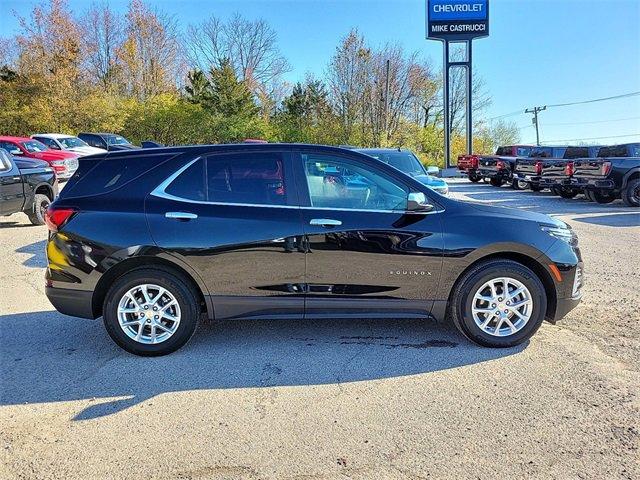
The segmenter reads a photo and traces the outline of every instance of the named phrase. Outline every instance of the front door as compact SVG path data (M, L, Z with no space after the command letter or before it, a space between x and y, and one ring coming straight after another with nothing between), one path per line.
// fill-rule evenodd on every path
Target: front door
M216 319L263 317L302 316L304 301L305 252L302 243L303 231L294 183L290 177L290 154L272 151L266 152L255 152L215 154L186 163L185 168L149 196L146 202L146 211L154 240L162 249L180 258L198 273L210 293Z
M308 317L320 317L338 314L376 316L426 316L430 311L437 292L442 262L443 243L440 214L437 209L430 213L406 213L406 201L410 188L397 179L353 157L302 152L298 159L298 181L303 204L302 215L307 255L307 281L306 313Z

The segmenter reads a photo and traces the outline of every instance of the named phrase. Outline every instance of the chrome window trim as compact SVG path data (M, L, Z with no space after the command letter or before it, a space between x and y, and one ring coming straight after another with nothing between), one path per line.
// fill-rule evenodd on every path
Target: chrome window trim
M340 211L351 212L386 213L392 213L400 215L410 214L415 215L426 215L442 213L444 209L428 211L428 212L413 211L370 209L357 209L304 206L282 205L257 204L226 202L216 202L195 200L179 197L166 193L166 188L181 174L193 164L203 157L197 157L180 168L168 177L149 193L156 197L179 202L197 204L220 206L247 207L270 208L305 210Z

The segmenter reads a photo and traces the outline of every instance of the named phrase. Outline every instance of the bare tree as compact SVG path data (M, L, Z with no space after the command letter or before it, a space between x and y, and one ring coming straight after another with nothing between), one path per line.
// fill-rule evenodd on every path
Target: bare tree
M125 41L118 51L118 58L121 63L127 92L141 99L175 88L177 75L180 65L180 47L177 36L177 25L174 18L149 7L141 0L131 0L126 17Z
M280 82L281 76L291 68L277 46L277 34L264 20L248 20L237 13L226 23L213 16L196 25L190 25L187 30L186 50L190 67L199 69L206 72L218 67L224 59L229 59L239 79L247 84L253 93L259 96L263 95Z
M106 90L116 85L117 77L119 68L117 54L125 39L125 24L122 18L110 8L108 3L104 1L100 3L93 3L81 19L81 28L84 40L86 70L89 81L102 87Z

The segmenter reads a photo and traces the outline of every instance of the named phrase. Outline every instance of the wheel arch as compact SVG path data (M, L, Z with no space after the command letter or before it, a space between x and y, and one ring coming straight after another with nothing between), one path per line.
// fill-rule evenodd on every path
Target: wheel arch
M626 173L624 177L623 182L622 188L626 188L629 182L633 180L640 179L640 167L633 169Z
M46 195L52 202L54 200L54 196L53 189L51 185L47 183L40 183L35 187L34 191L34 195L37 194L42 194Z
M450 291L447 301L447 311L451 303L453 294L458 284L466 273L480 263L492 260L511 260L521 264L529 268L538 276L544 287L547 298L547 308L545 314L545 319L550 319L554 317L557 305L557 292L551 275L547 270L544 265L531 256L517 252L505 252L492 253L481 257L477 259L469 265L459 274Z
M94 293L92 297L92 312L95 318L101 316L104 301L107 293L111 285L119 278L123 275L135 269L142 268L156 268L168 271L179 276L189 283L197 294L204 312L207 312L207 318L213 318L213 308L203 290L199 284L187 270L173 262L162 257L154 256L137 256L123 260L108 270L101 276L94 289Z

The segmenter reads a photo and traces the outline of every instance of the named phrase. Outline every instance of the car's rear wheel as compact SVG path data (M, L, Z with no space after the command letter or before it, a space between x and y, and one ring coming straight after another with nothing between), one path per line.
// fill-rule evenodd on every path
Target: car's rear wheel
M532 270L517 262L509 260L491 260L477 265L463 275L454 289L449 307L449 315L456 327L468 338L478 344L489 347L509 347L517 345L527 340L538 330L544 319L547 303L546 294L542 282Z
M480 181L481 179L482 178L474 174L469 173L471 174L468 175L469 180L474 183L476 183Z
M621 196L623 201L627 206L634 207L640 207L640 179L636 179L628 182L627 186L622 192Z
M595 201L600 204L606 204L610 203L614 201L616 197L613 193L600 193L602 192L593 191L592 196Z
M585 190L584 192L585 198L589 201L594 202L596 201L593 195L594 192L590 190Z
M51 201L47 195L41 194L36 194L34 198L34 206L33 210L28 212L27 215L30 221L34 225L45 225L45 220L44 216L47 209L50 205Z
M504 184L504 180L501 178L496 177L492 177L491 179L490 177L490 184L495 187L500 187Z
M200 306L197 295L189 283L180 276L162 269L145 268L136 270L124 275L114 282L106 296L103 309L104 324L111 338L121 347L131 353L144 356L156 356L168 354L182 347L190 338L195 331L200 313Z
M529 183L529 187L532 191L537 192L539 192L543 190L543 186L542 188L539 184Z
M560 196L560 188L558 187L551 187L550 190L553 195Z

